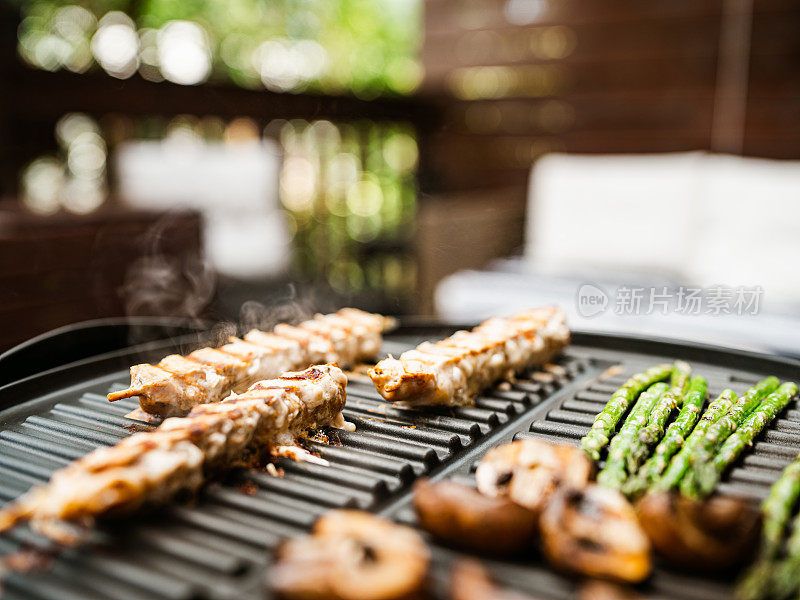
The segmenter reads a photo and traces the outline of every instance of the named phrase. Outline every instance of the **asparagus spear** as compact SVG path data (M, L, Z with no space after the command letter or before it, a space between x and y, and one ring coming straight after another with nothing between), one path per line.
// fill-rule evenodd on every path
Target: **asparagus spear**
M618 433L614 436L609 445L608 455L604 469L597 476L598 483L616 489L620 489L628 477L627 469L627 456L633 446L640 428L646 424L649 414L653 407L669 389L666 383L655 383L641 394Z
M630 480L625 490L628 495L636 495L657 479L668 465L671 459L682 447L698 421L707 396L707 385L705 379L701 377L693 377L684 398L682 407L676 419L668 428L662 440L656 447L652 456L645 462L636 478Z
M669 388L678 388L684 392L685 392L689 384L691 375L691 367L686 361L677 360L673 363L670 375L670 381Z
M590 431L581 441L581 447L587 455L597 462L600 458L600 452L607 444L618 422L641 392L654 383L662 380L669 376L672 370L672 365L662 364L650 368L643 372L632 376L621 388L616 391L603 409L598 414Z
M778 481L773 485L767 498L762 505L763 520L762 531L761 555L772 559L777 555L785 528L795 503L800 497L800 453L794 461L786 467Z
M737 428L748 415L758 406L762 399L776 390L780 382L776 377L770 376L748 390L746 394L735 401L728 413L710 428L702 443L697 450L697 456L700 462L710 459L717 448L731 433L735 432Z
M635 473L641 463L647 455L650 447L664 435L664 428L672 412L682 401L690 373L690 367L686 362L676 361L673 373L673 382L681 384L671 388L653 408L648 418L647 425L639 431L638 439L634 442L634 446L629 454L628 468L631 473Z
M786 382L775 391L761 401L757 408L744 420L739 428L726 439L713 459L697 466L692 472L695 476L695 486L686 490L691 495L706 496L712 492L722 475L729 465L733 463L747 446L752 445L754 439L777 415L792 399L798 393L798 385L792 382Z
M800 513L794 517L790 528L791 532L786 544L786 558L778 563L771 571L771 582L770 591L774 597L782 599L797 596L800 589ZM799 482L796 487L800 487Z
M702 441L708 429L727 413L733 403L737 400L737 395L729 389L724 391L711 403L677 455L673 457L666 470L658 481L653 484L654 490L666 491L678 485L689 467L697 447Z
M800 573L800 517L795 518L793 531L788 544L788 559L779 565L777 560L785 530L795 504L800 496L800 453L794 461L785 468L780 478L773 485L768 496L762 504L763 523L761 541L757 562L750 568L737 588L737 597L743 600L757 600L765 595L765 591L774 586L787 595L797 588L798 581L795 572Z
M698 442L691 456L690 465L681 482L681 488L683 493L688 496L697 496L698 476L697 469L712 460L716 452L722 444L741 424L753 411L766 396L775 391L780 382L777 378L770 376L748 390L746 394L734 401L729 411L708 429L707 433Z

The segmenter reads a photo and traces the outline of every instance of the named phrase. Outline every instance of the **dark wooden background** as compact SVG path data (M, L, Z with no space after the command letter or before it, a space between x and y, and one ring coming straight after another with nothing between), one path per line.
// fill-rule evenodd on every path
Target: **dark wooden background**
M16 53L16 31L20 18L12 3L0 3L0 197L6 197L6 222L13 222L20 170L32 158L55 149L54 125L65 112L80 111L101 118L110 114L134 116L214 115L226 118L249 116L263 126L276 118L401 120L415 124L420 145L418 233L415 244L419 267L416 313L432 313L432 290L441 277L460 268L478 268L492 258L513 253L522 243L527 178L533 160L548 152L597 153L661 152L701 150L783 159L800 158L800 2L788 0L678 0L650 2L631 0L543 0L534 22L513 26L505 16L506 0L426 0L422 57L426 75L421 89L412 97L374 100L245 90L225 85L184 86L148 82L136 76L122 82L100 73L81 75L35 71L21 66ZM94 316L121 314L123 302L88 298L79 301L64 291L81 285L81 279L61 278L42 288L36 244L23 251L12 245L13 227L0 244L0 279L7 287L0 298L0 324L15 323L0 340L0 348L56 325ZM96 215L89 225L72 221L54 227L103 228L127 218L113 211ZM85 269L120 269L119 265L85 262ZM199 233L189 235L191 249L199 246ZM473 235L483 225L491 228L491 235ZM188 216L184 231L200 226ZM20 303L20 293L42 297ZM38 235L24 219L27 237ZM41 236L53 227L41 221ZM134 254L120 254L120 260L135 260ZM92 278L111 281L114 277L97 274Z

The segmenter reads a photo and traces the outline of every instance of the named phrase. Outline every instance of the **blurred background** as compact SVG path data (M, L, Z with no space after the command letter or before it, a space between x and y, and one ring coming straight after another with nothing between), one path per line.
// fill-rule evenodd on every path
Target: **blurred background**
M439 317L464 323L541 303L560 302L577 328L677 337L800 355L800 236L800 11L800 2L789 0L678 0L667 2L560 0L97 0L0 0L0 351L55 327L96 318L159 316L253 324L347 304L390 314ZM686 290L698 290L703 300L696 312L680 307ZM594 312L580 304L587 288L606 305ZM639 290L641 306L623 304L629 289ZM743 289L751 292L746 310L734 302Z

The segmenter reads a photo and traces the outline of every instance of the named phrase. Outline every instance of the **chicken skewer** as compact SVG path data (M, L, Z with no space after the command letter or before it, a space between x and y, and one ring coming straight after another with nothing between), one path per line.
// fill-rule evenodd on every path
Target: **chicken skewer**
M156 365L142 364L131 367L131 384L129 388L108 395L109 402L138 395L142 411L159 417L184 416L196 405L219 401L230 393L243 391L255 381L277 377L283 372L307 367L313 364L336 363L344 367L372 358L379 352L382 340L382 332L392 326L394 319L350 308L344 308L334 314L317 316L296 326L278 324L271 333L253 330L240 339L236 338L219 348L201 348L184 357L179 355L168 355Z
M130 512L145 504L159 504L168 501L181 491L193 491L200 487L206 475L253 463L272 450L296 443L296 438L308 429L324 426L344 427L345 423L341 414L346 398L346 376L337 366L323 365L296 372L288 372L279 378L257 382L242 394L233 394L221 402L196 406L186 418L168 418L156 430L135 434L111 447L98 449L54 473L47 484L37 487L0 510L0 533L25 520L44 535L66 544L77 542L80 538L76 531L91 525L95 518L110 513Z
M453 406L470 404L479 392L498 380L549 361L567 345L570 336L563 312L553 306L521 312L508 318L491 318L470 331L460 331L446 339L435 343L425 342L414 349L405 352L397 359L390 357L379 362L368 374L383 398L391 402L400 402L409 407L437 405Z

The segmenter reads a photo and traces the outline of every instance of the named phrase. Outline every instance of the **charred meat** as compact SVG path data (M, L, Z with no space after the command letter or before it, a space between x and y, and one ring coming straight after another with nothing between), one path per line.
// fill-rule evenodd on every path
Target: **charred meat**
M244 391L252 382L278 377L282 372L305 368L313 364L335 363L345 367L373 357L378 353L382 339L382 332L393 324L393 319L351 308L345 308L332 315L319 315L297 326L281 324L268 333L253 329L241 339L235 338L219 348L202 348L186 356L174 355L167 356L156 365L142 364L131 367L131 384L129 388L108 395L109 401L138 396L142 410L152 415L163 417L186 415L194 406L219 401L231 393Z
M526 311L507 318L491 318L469 332L461 331L446 339L435 343L425 342L414 349L405 352L397 359L390 357L379 362L368 374L383 398L391 402L402 402L409 407L436 405L453 406L470 404L479 392L498 380L547 362L560 352L569 341L569 331L566 326L564 313L556 308L550 307Z
M164 503L182 491L199 488L208 473L220 472L242 464L242 457L267 453L273 448L295 443L296 438L307 430L325 425L339 427L345 425L341 412L345 403L346 378L338 366L324 365L253 384L245 393L232 395L222 402L196 406L187 417L166 419L156 430L135 434L111 447L98 449L55 473L47 484L35 488L19 499L0 510L0 533L23 521L30 521L33 527L49 537L66 544L78 542L76 525L88 526L97 517L110 513L129 512L144 504Z

